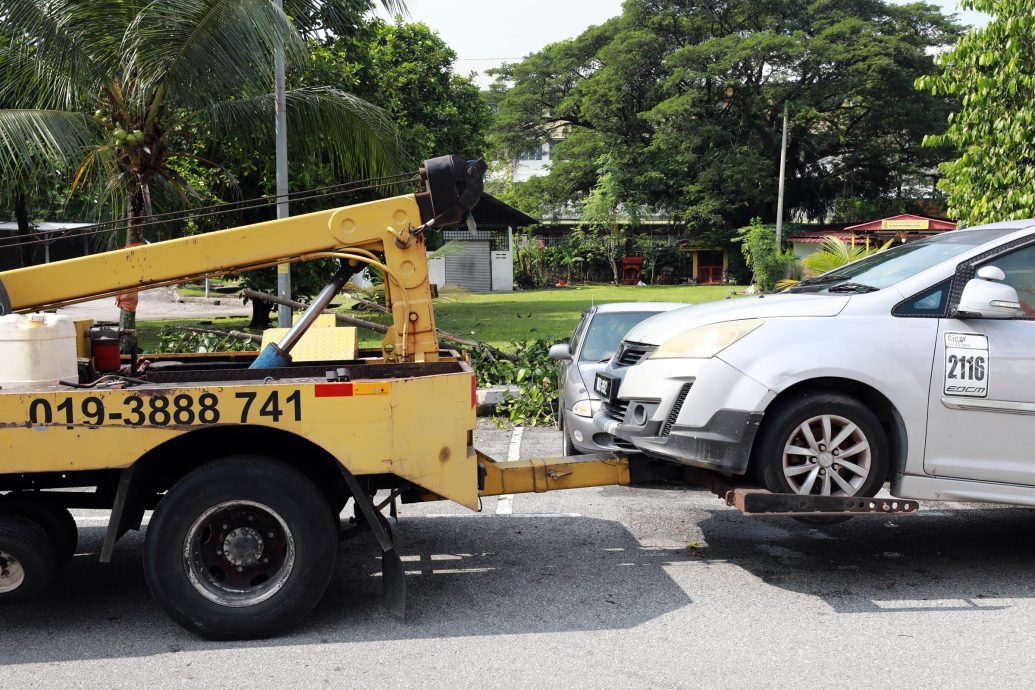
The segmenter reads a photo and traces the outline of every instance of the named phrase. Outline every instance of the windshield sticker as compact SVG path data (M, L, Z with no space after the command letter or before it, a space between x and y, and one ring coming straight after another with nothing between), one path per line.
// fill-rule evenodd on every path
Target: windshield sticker
M967 397L987 397L990 368L987 336L979 334L957 333L945 333L945 362L943 391L945 395Z

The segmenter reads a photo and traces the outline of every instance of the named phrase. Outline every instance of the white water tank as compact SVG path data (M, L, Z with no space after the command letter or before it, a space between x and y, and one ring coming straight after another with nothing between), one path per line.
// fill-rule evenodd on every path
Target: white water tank
M0 387L5 389L33 386L56 385L61 379L78 381L76 330L72 319L67 316L52 314L10 314L0 317Z

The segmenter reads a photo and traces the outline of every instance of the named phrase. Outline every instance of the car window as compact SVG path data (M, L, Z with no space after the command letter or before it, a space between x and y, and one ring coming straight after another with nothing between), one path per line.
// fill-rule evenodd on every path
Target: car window
M569 342L570 350L573 353L577 352L586 324L590 318L590 312L587 311L583 313L582 317L577 325Z
M951 288L952 279L948 279L903 301L894 308L893 315L898 316L919 316L936 317L943 316Z
M966 230L945 233L930 238L896 246L838 268L828 273L805 280L791 288L787 292L820 292L848 283L882 289L898 283L940 263L1002 236L1001 231L979 230Z
M627 332L634 326L658 312L614 312L612 313L597 313L590 323L579 357L580 362L601 362L611 358Z
M1004 282L1014 288L1018 294L1024 318L1031 319L1035 318L1035 245L1030 245L992 259L985 264L1000 268L1006 275Z

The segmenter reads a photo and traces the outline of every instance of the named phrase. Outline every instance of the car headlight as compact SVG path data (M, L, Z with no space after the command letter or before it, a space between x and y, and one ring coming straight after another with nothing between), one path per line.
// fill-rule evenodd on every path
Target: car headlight
M585 399L576 402L573 406L571 411L575 415L582 417L591 418L598 411L599 405L599 401L589 399Z
M720 352L761 326L765 322L759 318L710 324L689 330L661 344L659 348L649 356L653 359L680 358L712 358Z

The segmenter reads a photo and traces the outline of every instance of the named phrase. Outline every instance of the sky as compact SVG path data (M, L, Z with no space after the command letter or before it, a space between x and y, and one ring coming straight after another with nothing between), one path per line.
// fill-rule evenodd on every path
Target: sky
M423 22L436 31L456 51L461 62L457 66L458 71L464 73L498 65L502 61L515 61L551 43L576 36L590 26L600 24L621 12L622 0L405 0L412 21ZM957 0L927 0L942 7L943 11L958 13L965 24L984 24L987 20L983 14L959 11ZM913 0L890 0L899 4Z

